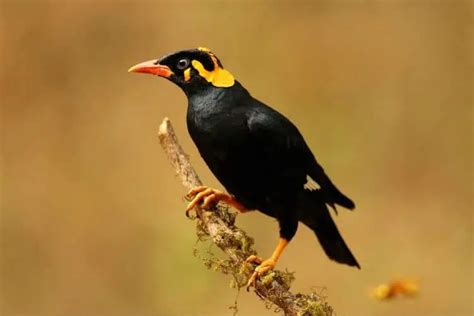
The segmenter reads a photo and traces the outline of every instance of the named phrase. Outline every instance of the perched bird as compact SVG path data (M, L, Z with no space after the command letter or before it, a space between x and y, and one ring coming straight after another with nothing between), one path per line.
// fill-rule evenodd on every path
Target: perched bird
M299 221L313 230L328 257L337 262L361 268L341 236L329 212L328 206L335 208L336 204L351 210L355 207L353 201L344 195L333 183L318 163L299 131L292 122L280 113L256 99L225 69L219 59L206 47L181 51L164 56L159 59L140 63L130 68L128 72L148 73L166 78L180 87L188 97L187 120L188 130L201 155L213 173L229 193L206 187L199 187L190 191L188 196L194 199L188 205L188 211L195 206L207 207L221 200L243 213L249 210L258 210L278 220L280 238L277 246L270 258L265 261L252 255L247 261L259 264L248 283L254 283L257 277L274 267L284 249L296 233Z

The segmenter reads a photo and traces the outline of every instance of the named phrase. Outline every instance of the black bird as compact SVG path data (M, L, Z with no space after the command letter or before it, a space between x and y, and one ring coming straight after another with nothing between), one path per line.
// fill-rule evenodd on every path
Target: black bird
M258 210L278 220L280 229L280 240L271 257L264 261L252 255L247 261L259 263L249 283L253 283L258 276L274 267L282 252L297 230L298 222L302 222L314 231L321 245L329 258L337 262L361 268L341 236L329 212L328 206L335 208L336 204L352 210L355 206L353 201L347 197L334 185L315 158L298 129L285 116L251 96L249 92L225 69L219 59L206 47L188 50L184 50L133 66L129 71L152 74L167 78L181 88L188 98L187 121L188 130L201 155L213 173L230 194L206 187L195 188L187 195L193 199L188 206L188 210L197 205L206 207L219 201L225 202L241 212L249 210Z

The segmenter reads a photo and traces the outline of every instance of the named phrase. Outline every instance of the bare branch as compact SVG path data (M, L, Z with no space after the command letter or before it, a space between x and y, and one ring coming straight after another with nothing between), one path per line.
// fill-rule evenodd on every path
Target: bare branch
M219 204L217 208L208 210L203 210L198 207L194 208L198 218L197 223L199 233L209 236L212 240L229 258L225 264L225 269L220 269L225 273L233 275L239 288L244 286L251 275L255 266L244 261L251 255L256 253L253 247L253 240L242 230L234 225L235 219L235 213L229 211L228 206ZM333 315L333 309L322 298L315 293L305 294L294 294L290 292L290 285L294 278L292 273L275 270L264 275L255 283L255 293L267 303L273 303L287 315ZM159 128L159 138L161 144L184 187L188 190L203 185L197 174L191 165L188 157L180 146L169 119L165 118Z

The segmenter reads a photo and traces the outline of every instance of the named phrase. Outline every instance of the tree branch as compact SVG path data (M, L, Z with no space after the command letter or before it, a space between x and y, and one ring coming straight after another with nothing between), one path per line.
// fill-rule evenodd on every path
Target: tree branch
M236 213L229 211L228 207L220 203L217 207L205 211L196 206L198 236L209 236L213 242L227 255L228 259L219 262L221 272L234 275L235 285L239 288L244 286L255 268L253 264L246 263L245 259L249 256L256 253L253 247L253 240L242 230L234 225ZM294 278L292 273L275 270L268 272L257 280L255 287L255 293L267 303L273 303L287 315L322 315L326 316L333 315L333 310L317 293L303 294L294 294L289 291L290 285ZM187 156L180 145L168 118L164 118L158 133L160 142L171 163L185 188L189 190L202 184L197 174L191 165Z

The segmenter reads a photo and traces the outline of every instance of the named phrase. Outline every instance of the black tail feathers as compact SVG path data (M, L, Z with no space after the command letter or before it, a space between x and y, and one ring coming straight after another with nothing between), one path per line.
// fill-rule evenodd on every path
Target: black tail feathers
M328 191L327 194L332 202L339 205L351 210L355 209L355 205L353 201L342 193L338 189L335 185L330 182L330 185L326 188L324 188Z
M309 199L306 199L306 204L302 211L300 219L304 224L314 231L322 247L329 258L337 262L360 268L360 266L356 259L353 255L340 234L332 218L327 207L320 197L318 199L317 194L321 192L312 192L313 196Z
M344 207L351 210L355 208L355 205L353 201L342 193L332 182L321 167L317 164L315 164L313 169L310 174L310 175L320 186L325 198L325 201L330 204L336 204Z

